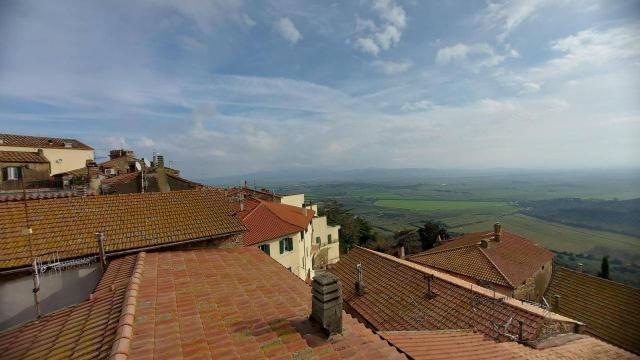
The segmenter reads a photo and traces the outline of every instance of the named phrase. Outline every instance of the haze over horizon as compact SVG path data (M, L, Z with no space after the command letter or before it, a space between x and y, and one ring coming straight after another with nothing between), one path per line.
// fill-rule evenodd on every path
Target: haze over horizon
M452 1L438 3L409 0L370 0L323 3L311 1L274 0L255 2L239 0L200 1L154 0L100 2L11 0L0 3L0 132L76 138L94 147L99 158L110 148L133 148L141 156L150 157L153 151L162 152L186 177L209 178L288 168L364 169L369 168L542 168L639 168L640 160L640 1L540 0L472 2Z

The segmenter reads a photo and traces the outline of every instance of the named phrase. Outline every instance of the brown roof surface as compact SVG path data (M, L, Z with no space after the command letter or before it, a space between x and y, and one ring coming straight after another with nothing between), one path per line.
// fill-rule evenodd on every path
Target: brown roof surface
M0 239L3 245L0 249L0 269L26 266L31 263L29 243L30 237L35 256L41 256L45 262L55 250L61 259L97 254L95 232L102 231L106 235L105 248L108 253L160 245L168 245L184 241L216 238L246 230L240 220L234 216L223 194L217 190L191 190L174 192L93 196L29 201L27 205L30 226L34 232L30 236L26 235L24 204L20 202L0 202Z
M552 306L555 312L574 318L587 324L585 332L640 355L640 289L634 288L607 280L561 267L556 267L551 282L546 292L545 297ZM555 307L554 295L560 295L559 307Z
M523 321L523 335L526 340L535 340L545 336L552 325L563 332L573 332L576 321L488 290L455 277L417 264L363 248L357 247L341 257L340 261L329 270L340 278L342 282L344 299L351 309L368 321L376 330L384 331L421 330L473 329L492 338L507 339L497 327L509 323L508 330L510 336L518 335L518 320ZM366 293L361 296L356 294L354 284L357 277L356 264L362 264ZM428 296L428 283L427 278L432 274L431 289L433 296Z
M8 134L0 134L0 146L30 147L39 148L65 148L65 143L71 143L72 145L71 149L79 149L92 150L94 149L77 140L73 139L32 136Z
M238 212L241 218L248 230L243 236L243 245L248 246L306 230L314 215L314 211L284 204L270 202L258 199L248 198L244 200L244 210ZM234 202L234 206L239 210L239 205Z
M140 171L135 171L137 172L126 173L118 175L108 178L101 180L101 184L110 186L115 185L127 183L133 180L134 180L140 176Z
M32 152L10 151L0 151L0 162L25 163L47 163L50 161L43 155L41 155L37 152Z
M502 231L501 241L497 242L492 240L494 232L479 232L466 234L448 241L437 247L409 257L410 261L447 271L488 281L501 285L516 288L543 266L553 259L553 253L532 241L508 232ZM489 248L482 248L479 242L486 238L489 243Z
M116 339L123 309L127 299L131 297L131 288L135 273L140 272L143 262L144 254L130 256L112 261L95 291L88 300L44 316L38 319L0 333L0 353L4 359L107 359L111 353L113 343Z
M133 332L129 348L122 348L120 353L129 355L131 359L163 358L226 359L264 359L268 358L295 359L326 358L338 359L359 358L405 358L401 354L348 315L343 313L344 332L328 341L318 334L319 329L313 327L308 319L311 307L311 288L268 256L255 248L203 249L185 251L147 253L135 313Z
M78 196L72 192L68 191L27 191L26 196L27 200L40 200L47 199L62 198L76 196ZM0 193L0 202L22 201L23 197L22 191L18 193Z
M482 335L469 330L447 330L445 331L404 331L378 332L382 337L415 360L427 360L470 359L487 360L494 359L498 360L507 359L557 359L561 358L578 359L637 359L634 355L614 346L605 343L594 338L582 335L568 335L573 338L565 343L543 349L535 349L523 346L515 342L508 342L498 343Z

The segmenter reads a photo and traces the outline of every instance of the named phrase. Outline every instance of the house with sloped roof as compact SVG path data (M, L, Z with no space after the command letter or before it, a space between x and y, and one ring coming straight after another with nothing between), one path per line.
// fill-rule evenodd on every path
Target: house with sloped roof
M585 332L593 336L640 355L640 289L632 287L594 276L562 267L555 267L551 282L546 291L545 297L549 302L553 311L578 320L587 324Z
M446 241L432 249L407 257L411 261L458 277L465 280L493 289L502 294L519 299L537 302L543 302L542 298L551 278L554 254L550 251L530 240L503 230L498 222L492 232L481 232L469 233Z
M22 322L35 316L32 274L34 261L38 264L39 281L38 294L40 314L45 314L78 301L86 296L99 279L101 246L106 259L146 250L197 246L224 247L241 246L239 235L246 230L241 221L236 217L221 191L213 189L202 190L60 198L0 203L0 296L0 329Z
M75 139L34 136L10 134L0 134L0 151L18 152L35 153L42 149L42 155L50 162L50 176L61 174L85 166L87 160L94 160L94 149L87 145Z
M44 185L49 185L49 181L51 170L50 162L44 155L43 149L34 152L14 151L0 151L0 192L21 190L24 184L24 189L38 188Z
M412 359L555 359L559 358L622 359L637 359L636 355L583 333L586 325L582 322L521 301L451 275L404 259L356 246L347 254L342 255L340 261L327 270L340 279L344 310Z
M322 270L329 264L339 261L339 227L327 225L326 217L317 215L317 207L304 205L304 200L297 206L264 200L260 198L246 197L242 194L239 198L235 193L229 197L239 216L247 228L247 232L243 236L242 241L244 246L257 247L304 280L310 280L314 275L316 270Z

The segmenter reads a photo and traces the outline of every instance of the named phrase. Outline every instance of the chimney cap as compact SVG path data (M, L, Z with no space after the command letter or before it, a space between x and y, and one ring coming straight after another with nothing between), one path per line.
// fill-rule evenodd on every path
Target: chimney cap
M328 285L334 283L338 281L337 277L331 273L327 272L324 272L314 276L313 281L316 282L321 285Z

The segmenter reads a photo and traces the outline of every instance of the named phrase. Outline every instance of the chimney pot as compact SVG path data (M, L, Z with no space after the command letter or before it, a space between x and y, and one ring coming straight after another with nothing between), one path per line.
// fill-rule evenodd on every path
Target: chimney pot
M560 300L561 296L557 294L555 295L554 296L554 303L555 309L553 310L558 310L560 306Z
M342 333L342 302L341 285L339 280L333 273L325 272L315 276L312 282L312 310L310 319L321 326L325 335L329 337L332 335Z
M583 270L583 264L581 263L579 263L577 264L578 268L578 272L581 272L582 274Z
M399 257L400 259L404 259L405 257L405 248L403 244L401 247L400 245L399 252Z
M494 225L494 238L496 242L499 242L501 239L501 224L498 222L497 221Z

